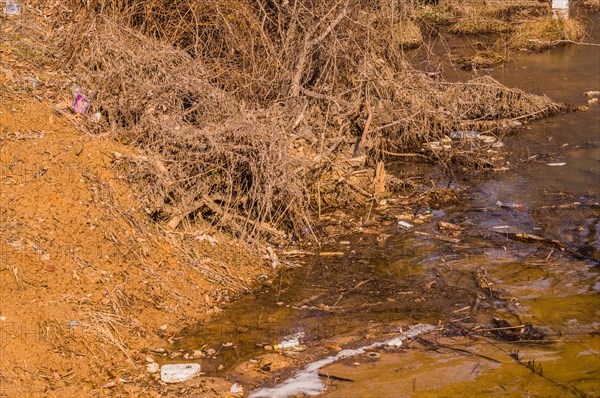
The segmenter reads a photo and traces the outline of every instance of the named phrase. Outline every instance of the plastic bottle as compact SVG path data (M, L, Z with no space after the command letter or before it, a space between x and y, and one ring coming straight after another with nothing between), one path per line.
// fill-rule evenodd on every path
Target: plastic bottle
M479 137L480 133L479 133L475 131L451 131L450 134L450 138L457 140L459 140L474 139Z
M508 202L505 203L500 201L496 201L496 206L506 208L517 208L521 209L524 207L522 203Z
M274 350L283 350L292 348L296 347L300 345L300 343L298 339L294 338L295 339L290 339L284 340L278 344L274 345Z

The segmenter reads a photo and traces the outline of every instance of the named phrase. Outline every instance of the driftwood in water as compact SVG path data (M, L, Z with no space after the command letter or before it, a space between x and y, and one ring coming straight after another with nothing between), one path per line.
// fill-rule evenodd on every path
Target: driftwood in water
M559 241L554 239L546 238L536 235L523 232L514 232L496 231L510 239L524 242L529 243L540 243L554 246L560 250L568 253L574 257L581 260L586 260L591 261L598 265L599 261L594 258L586 255L582 253L578 250L570 247L563 243Z

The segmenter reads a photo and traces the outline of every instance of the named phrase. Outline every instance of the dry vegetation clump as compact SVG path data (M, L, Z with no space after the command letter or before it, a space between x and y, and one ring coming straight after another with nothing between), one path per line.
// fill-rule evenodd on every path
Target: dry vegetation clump
M488 68L499 64L504 63L509 61L509 57L505 55L495 51L491 50L487 50L483 51L479 51L474 54L458 57L454 61L455 64L463 69L470 70L476 70L482 68Z
M93 104L120 138L145 149L147 157L120 159L121 169L138 185L148 212L173 228L187 218L199 218L244 235L277 234L277 229L302 231L308 221L307 209L313 206L358 203L374 197L373 175L389 184L399 183L381 171L374 173L358 155L365 154L373 161L390 152L422 151L418 156L474 164L486 154L485 149L446 154L422 150L424 143L442 138L455 130L474 129L496 133L507 120L542 116L562 109L547 98L509 89L489 77L453 84L413 69L404 59L404 51L423 40L408 4L373 1L283 2L235 0L165 4L154 1L129 1L89 0L89 7L73 1L61 20L68 28L58 32L66 55L83 85L94 90Z
M434 8L439 12L432 12L433 15L453 15L453 18L447 18L454 22L450 30L454 34L484 34L489 33L494 34L507 33L513 30L512 23L517 20L521 19L548 15L551 9L549 3L535 0L517 0L513 1L497 0L467 0L461 1L451 0L442 1Z
M509 40L509 45L513 48L528 51L538 51L567 42L575 42L579 41L585 36L586 32L584 26L578 21L574 19L566 19L547 17L545 18L538 18L526 21L517 26L515 33Z
M497 33L495 34L511 32L512 26L508 23L502 20L495 18L483 17L467 16L456 22L450 29L451 32L457 34L474 34Z
M98 19L77 25L78 40L66 42L65 50L77 59L81 80L88 87L95 87L94 96L95 109L103 113L113 129L121 131L120 138L143 148L149 153L146 157L121 159L119 163L138 187L147 212L160 219L166 218L173 228L190 213L199 212L207 219L214 219L237 232L247 232L253 235L261 230L263 222L279 222L283 214L301 220L304 201L303 185L295 171L300 164L293 154L282 117L275 106L268 111L249 111L223 91L209 84L202 63L193 59L185 52L107 20Z

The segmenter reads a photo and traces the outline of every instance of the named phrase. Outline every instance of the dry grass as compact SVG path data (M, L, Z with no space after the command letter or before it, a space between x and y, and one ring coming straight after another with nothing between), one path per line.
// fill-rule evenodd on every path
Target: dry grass
M497 34L510 32L512 30L512 26L508 23L500 19L487 17L482 17L471 15L458 20L450 29L451 32L457 34L482 34L493 33Z
M396 23L393 28L394 30L392 40L393 45L403 49L409 49L419 47L423 42L423 37L419 26L414 22L410 20L405 20Z
M560 19L548 17L546 18L538 18L524 22L517 26L515 34L509 40L509 44L512 48L527 51L539 51L566 42L575 42L579 41L585 36L586 32L584 26L578 21L574 19Z

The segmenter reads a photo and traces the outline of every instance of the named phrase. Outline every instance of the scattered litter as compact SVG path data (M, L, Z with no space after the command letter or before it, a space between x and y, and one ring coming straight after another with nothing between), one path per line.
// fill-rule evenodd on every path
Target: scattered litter
M503 225L501 226L494 226L491 228L496 229L508 229L513 227L507 225Z
M509 202L505 203L500 201L496 201L496 206L506 208L523 208L523 204L521 203Z
M480 135L481 134L475 131L453 131L449 134L452 139L459 140L472 139L479 138Z
M267 247L268 259L271 260L271 264L272 268L276 269L280 264L278 257L275 251L271 246Z
M380 356L380 354L376 352L369 352L365 355L369 358L374 359L378 359Z
M427 325L417 325L414 328L392 340L383 342L378 342L361 348L350 350L343 350L339 352L334 356L330 356L324 359L309 364L303 369L290 378L276 386L271 388L265 388L255 391L249 395L249 398L269 397L270 398L282 398L302 394L309 396L319 395L327 388L321 381L318 370L325 366L343 359L362 354L371 349L384 346L393 341L399 341L410 338L414 338L420 334L429 332L435 329L435 326Z
M236 383L234 383L230 388L230 393L235 394L242 394L244 391L242 386Z
M435 326L429 325L416 325L410 330L387 342L386 345L390 347L398 347L402 346L404 341L410 338L414 338L420 334L429 332L435 329Z
M349 241L340 241L339 244L342 245L349 245L352 243Z
M589 105L592 105L598 103L599 99L595 97L587 101Z
M6 0L4 11L5 15L10 16L17 16L20 14L21 10L21 6L13 0Z
M564 166L567 164L563 162L558 162L560 163L547 163L547 166L555 167L559 167Z
M278 344L274 345L274 350L282 350L291 349L300 345L300 343L299 339L295 338L291 339L288 339L284 340Z
M600 91L588 91L584 93L585 96L592 97L600 96Z
M6 321L7 317L3 316L0 316L0 321Z
M89 107L89 102L86 96L82 93L81 89L78 85L74 85L72 89L73 99L72 109L74 113L78 114L82 114L82 115L86 113Z
M187 364L166 364L161 367L160 372L161 380L166 383L177 383L186 381L194 377L200 373L201 367L199 364L193 363Z
M413 227L413 225L404 221L398 221L398 226L405 228L407 228L408 229Z
M207 234L200 234L195 236L195 239L199 241L208 241L212 246L217 245L218 242L216 238Z

